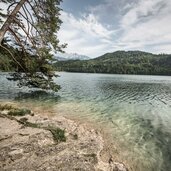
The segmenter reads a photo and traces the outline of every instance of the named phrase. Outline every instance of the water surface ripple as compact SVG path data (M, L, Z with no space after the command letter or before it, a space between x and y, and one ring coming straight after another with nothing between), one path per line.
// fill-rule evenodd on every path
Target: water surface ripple
M54 94L45 93L40 91L29 93L29 89L17 88L16 83L7 81L5 78L8 73L0 74L0 100L2 101L6 100L17 101L24 103L29 103L49 108L55 112L73 118L90 121L108 133L108 134L113 141L112 151L115 155L117 159L129 164L132 170L137 171L171 171L171 77L167 76L146 76L124 75L95 74L69 73L59 73L60 77L54 80L63 87L58 93Z

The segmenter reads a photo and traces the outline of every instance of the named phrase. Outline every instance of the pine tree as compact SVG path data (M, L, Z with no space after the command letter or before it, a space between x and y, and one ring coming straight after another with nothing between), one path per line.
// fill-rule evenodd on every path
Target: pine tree
M2 0L1 4L3 4L4 9L0 9L0 21L1 25L0 32L0 48L6 50L10 55L14 61L16 66L16 72L12 74L11 79L19 81L19 86L26 86L52 90L57 91L60 87L53 82L53 77L56 76L51 64L52 58L51 50L58 51L62 52L66 45L66 44L60 45L59 41L57 37L57 32L60 28L62 22L59 17L61 9L59 7L61 0ZM6 5L7 9L5 14L4 10Z

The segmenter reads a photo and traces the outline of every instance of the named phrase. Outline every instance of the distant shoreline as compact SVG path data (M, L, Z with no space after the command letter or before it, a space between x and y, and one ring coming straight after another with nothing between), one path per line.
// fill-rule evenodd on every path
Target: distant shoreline
M114 75L124 75L137 76L171 76L171 74L169 75L158 75L156 74L157 75L152 74L154 75L150 74L145 74L147 75L143 74L125 74L111 73L103 73L97 72L99 73L91 72L80 72L72 71L74 72L70 71L56 71L54 72L61 73L75 73L88 74L101 74Z
M99 74L114 75L121 75L125 76L123 75L136 76L167 76L165 77L169 76L170 78L171 75L158 75L156 74L157 75L152 74L154 75L150 74L145 74L147 75L143 74L125 74L111 73L102 73L98 72L100 73L90 72L80 72L72 71L74 72L70 71L56 71L54 72L61 73L73 73L88 74ZM0 75L2 73L14 73L14 71L0 71Z

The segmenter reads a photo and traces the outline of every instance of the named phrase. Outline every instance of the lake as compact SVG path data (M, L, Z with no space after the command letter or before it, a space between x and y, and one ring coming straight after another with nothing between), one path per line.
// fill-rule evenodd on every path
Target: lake
M97 74L75 73L68 73L63 72L59 73L60 77L53 80L63 87L59 92L54 94L37 91L30 93L30 89L26 88L17 88L16 83L6 80L7 73L0 73L0 101L12 101L19 102L22 104L29 104L61 115L71 118L77 119L83 122L90 122L100 129L105 133L112 143L110 147L112 152L116 157L115 159L130 165L132 170L141 171L171 171L171 77L167 76L118 75L112 74Z

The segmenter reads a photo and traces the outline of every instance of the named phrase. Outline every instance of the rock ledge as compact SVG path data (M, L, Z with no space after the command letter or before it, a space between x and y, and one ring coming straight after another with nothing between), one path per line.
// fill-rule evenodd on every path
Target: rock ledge
M104 147L104 142L102 137L100 133L93 129L88 128L86 125L81 124L81 125L71 120L67 119L63 117L43 117L40 115L33 115L35 116L28 115L19 117L19 116L8 117L7 111L0 111L0 170L7 171L15 170L20 171L87 171L127 171L126 167L121 163L114 162L111 156L108 163L101 160L101 152ZM65 131L66 142L55 142L51 132L45 128L50 127L57 127ZM22 124L22 120L26 120L30 123L39 125L39 127L33 127L26 125Z

